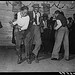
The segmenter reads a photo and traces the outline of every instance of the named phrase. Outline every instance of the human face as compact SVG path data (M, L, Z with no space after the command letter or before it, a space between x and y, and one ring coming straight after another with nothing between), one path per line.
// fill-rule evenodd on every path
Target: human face
M22 15L22 16L26 16L28 11L29 10L24 9L26 10L21 11Z
M59 15L55 13L54 13L55 18Z
M45 20L43 21L47 20L47 17L42 18Z
M36 13L40 10L38 8L34 8L34 12Z

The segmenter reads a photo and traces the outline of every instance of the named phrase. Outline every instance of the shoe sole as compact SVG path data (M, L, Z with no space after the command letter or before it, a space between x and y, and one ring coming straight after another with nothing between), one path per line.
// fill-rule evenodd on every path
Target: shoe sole
M56 58L55 58L51 58L51 60L61 60Z

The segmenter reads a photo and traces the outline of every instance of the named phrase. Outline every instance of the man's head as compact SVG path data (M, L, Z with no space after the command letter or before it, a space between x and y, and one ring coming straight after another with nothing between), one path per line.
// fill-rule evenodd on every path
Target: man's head
M20 10L22 14L22 16L28 15L27 14L27 13L29 9L27 6L23 6L23 8L22 6Z
M47 20L48 19L48 15L44 13L43 16L43 20Z
M36 14L39 10L38 8L33 8L33 10Z
M50 17L51 22L53 19L53 17Z
M58 11L57 9L54 13L54 16L57 17L60 13L59 9Z
M69 17L68 20L70 23L72 21L72 17Z
M35 4L31 7L33 7L33 11L36 13L39 12L39 7L40 9L39 4Z
M62 11L59 13L64 16L64 12Z

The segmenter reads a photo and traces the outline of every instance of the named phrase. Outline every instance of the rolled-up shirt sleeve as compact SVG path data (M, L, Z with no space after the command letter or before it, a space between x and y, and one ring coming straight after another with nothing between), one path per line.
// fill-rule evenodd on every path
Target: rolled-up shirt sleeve
M60 20L56 20L57 24L57 25L54 29L56 30L62 26L62 24Z
M23 26L22 26L21 30L23 30L27 29L29 24L30 18L28 15L24 20L25 21Z

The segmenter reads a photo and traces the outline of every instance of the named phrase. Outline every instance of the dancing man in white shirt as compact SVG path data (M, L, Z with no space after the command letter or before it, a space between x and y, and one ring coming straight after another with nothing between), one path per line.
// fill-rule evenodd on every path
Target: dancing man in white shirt
M18 17L17 17L17 20L15 22L13 22L13 25L16 25L16 28L14 32L15 35L15 39L16 39L16 50L17 50L17 54L18 54L18 62L17 63L20 64L22 62L22 54L20 48L21 43L24 42L24 45L25 45L25 56L26 56L26 58L28 59L28 48L29 48L28 42L29 43L29 38L28 37L29 37L29 35L30 34L28 30L28 25L29 25L30 17L27 15L27 12L28 12L28 7L27 6L23 6L23 7L22 6L20 12L18 12ZM17 24L17 25L16 25Z

